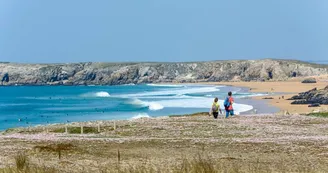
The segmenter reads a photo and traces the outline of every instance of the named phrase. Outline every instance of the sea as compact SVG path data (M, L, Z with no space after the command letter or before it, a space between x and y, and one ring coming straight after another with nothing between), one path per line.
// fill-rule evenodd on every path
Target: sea
M130 85L108 86L0 86L0 130L16 127L22 127L58 123L78 122L96 120L129 120L144 117L155 117L173 115L179 115L200 112L208 112L215 97L218 97L221 107L223 107L223 101L226 97L228 91L232 91L235 101L234 107L236 114L244 114L254 109L251 101L247 98L258 95L266 95L266 93L251 93L245 88L226 86L209 85L183 84L179 85L163 84L144 84L140 85L128 84Z

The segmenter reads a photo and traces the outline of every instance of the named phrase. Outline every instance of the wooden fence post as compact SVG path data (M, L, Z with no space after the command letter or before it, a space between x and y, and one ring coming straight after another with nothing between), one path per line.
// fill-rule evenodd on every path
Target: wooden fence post
M65 128L65 133L68 134L68 128L66 123Z
M83 134L83 124L81 122L81 134Z

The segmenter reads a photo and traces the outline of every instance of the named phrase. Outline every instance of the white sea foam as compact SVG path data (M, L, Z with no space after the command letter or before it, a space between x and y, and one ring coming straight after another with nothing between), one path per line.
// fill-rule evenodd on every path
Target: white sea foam
M130 104L142 107L148 107L150 111L151 110L154 111L163 109L164 107L160 104L156 102L149 102L143 101L139 99L137 99L135 98L128 102Z
M149 86L162 87L185 87L185 85L181 85L167 84L146 84Z
M193 98L193 96L183 95L176 95L172 96L141 96L137 98L152 99L154 98L159 99L174 99L189 98Z
M213 101L213 99L211 98L194 98L190 99L179 99L165 100L157 101L158 104L160 104L165 107L185 108L210 108ZM253 109L253 106L249 105L243 104L234 103L233 105L235 112L240 113L238 112L243 112L248 111ZM223 100L219 100L219 104L221 105L221 109L223 109Z
M100 92L92 92L80 95L83 97L110 97L110 94L108 92L102 91Z
M130 84L123 84L126 86L134 86L136 84L132 83L128 83Z
M97 92L95 95L98 97L110 97L110 94L107 92Z
M131 118L133 120L141 118L150 118L150 116L146 113L139 113L139 114Z
M266 96L269 94L259 93L246 93L243 95L238 95L234 97L239 98L244 98L253 97L262 96Z
M123 97L135 97L152 96L170 95L180 95L196 93L200 93L213 92L221 90L214 86L212 87L197 87L181 89L174 89L159 91L147 92L143 93L139 93L133 94L123 95Z

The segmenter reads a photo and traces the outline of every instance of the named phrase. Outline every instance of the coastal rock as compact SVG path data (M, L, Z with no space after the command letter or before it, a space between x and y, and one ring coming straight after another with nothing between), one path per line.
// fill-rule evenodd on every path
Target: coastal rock
M3 83L4 82L9 82L9 74L7 73L6 72L2 78L1 82Z
M314 103L312 104L311 104L307 107L320 107L320 104L318 103Z
M187 83L204 82L231 81L281 81L296 76L303 77L328 74L328 65L323 65L319 66L315 64L289 60L279 60L265 59L263 60L237 60L225 61L173 63L90 63L52 64L28 64L6 63L0 63L0 77L2 85L112 85L150 83L189 82Z
M317 82L315 78L308 78L306 79L305 79L301 82L304 83L316 83Z
M261 98L264 99L275 99L272 97L263 97L265 98Z
M318 88L315 88L306 92L300 93L299 94L299 95L294 96L288 100L296 100L291 103L292 104L313 104L311 105L318 104L328 104L328 86L323 89L319 90L316 89Z

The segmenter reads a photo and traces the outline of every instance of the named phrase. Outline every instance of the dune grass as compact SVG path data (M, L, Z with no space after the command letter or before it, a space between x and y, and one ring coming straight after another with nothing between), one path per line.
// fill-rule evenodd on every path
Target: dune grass
M303 165L297 165L292 169L286 166L283 158L273 165L266 163L262 163L258 158L256 162L246 164L233 157L226 157L219 159L215 159L204 153L199 153L190 158L183 158L182 161L175 166L168 166L160 167L152 164L151 159L147 162L141 162L135 165L126 165L122 164L119 160L114 164L107 165L100 167L98 172L105 173L165 173L169 172L174 173L223 173L227 172L232 173L244 173L251 172L255 173L270 172L318 172L314 167ZM39 165L31 164L27 155L23 153L20 153L15 156L15 165L4 168L0 168L0 173L55 173L70 172L70 170L64 170L57 167L52 167L44 165ZM94 172L92 171L82 171L85 172Z
M323 117L328 118L328 112L319 112L317 113L313 113L307 114L310 116Z
M0 168L0 173L55 173L59 172L55 169L56 168L43 166L37 165L32 165L29 160L28 156L24 153L19 153L15 156L14 161L15 159L15 165L11 167L9 166L5 168Z
M43 173L48 172L52 173L63 172L77 173L81 172L102 173L142 173L188 173L204 172L214 173L229 172L233 173L242 172L324 172L328 170L327 149L328 142L326 126L328 122L328 118L303 116L272 116L255 115L246 117L242 116L226 119L218 119L214 121L212 117L204 116L180 117L159 119L143 119L132 121L121 121L117 123L116 130L112 130L112 122L102 124L102 133L93 135L66 135L54 133L40 133L40 135L16 133L14 137L18 136L23 138L14 138L9 135L5 138L0 138L0 149L4 152L0 157L0 161L6 161L0 164L0 173L37 172ZM64 129L63 125L50 128L50 132L55 129Z
M96 134L98 133L98 129L95 127L83 127L83 133L86 134ZM67 127L68 133L71 134L81 134L81 127ZM56 128L58 129L51 130L51 132L58 133L65 133L65 128Z

